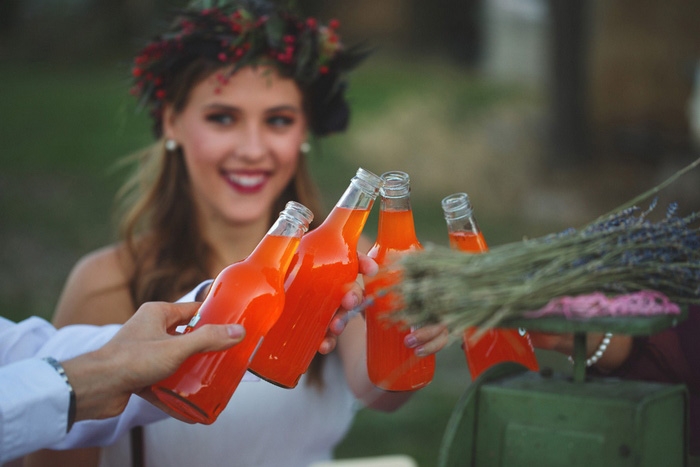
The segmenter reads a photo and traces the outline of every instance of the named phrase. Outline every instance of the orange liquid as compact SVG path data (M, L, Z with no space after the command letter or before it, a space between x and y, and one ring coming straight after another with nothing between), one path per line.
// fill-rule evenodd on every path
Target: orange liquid
M506 361L518 362L533 371L538 371L539 367L535 356L534 349L528 334L514 329L490 329L485 332L476 340L472 337L476 332L476 328L468 328L463 335L465 354L472 379L476 379L483 371L496 364ZM482 233L464 232L451 232L449 235L451 248L470 253L480 253L489 251Z
M354 282L358 274L358 263L356 249L358 239L369 214L369 209L351 209L335 207L323 224L303 237L289 269L288 277L285 281L285 306L280 318L270 331L253 359L249 368L252 372L272 383L288 388L295 387L301 375L305 373L326 334L329 325L350 283Z
M387 315L399 310L402 306L399 299L392 293L376 299L373 305L367 308L365 314L367 333L367 368L370 379L374 385L384 390L397 391L405 391L414 390L425 386L432 381L435 368L435 356L417 357L412 349L405 347L404 338L412 331L400 323L394 323L386 319ZM380 227L377 242L367 254L381 266L387 263L387 256L391 257L397 253L416 250L422 248L415 236L412 211L380 211ZM400 278L397 272L382 272L366 283L365 290L367 296L373 296L378 290L397 283Z
M242 342L227 350L196 354L187 359L174 374L151 387L157 397L169 407L192 421L207 424L213 423L224 408L240 382L256 349L280 315L284 304L283 275L299 242L299 238L268 235L250 258L225 268L215 280L209 293L199 310L199 319L194 327L187 327L186 333L207 324L239 323L245 327L246 335Z
M449 235L450 247L457 250L469 253L481 253L489 251L482 233L464 232L451 232Z

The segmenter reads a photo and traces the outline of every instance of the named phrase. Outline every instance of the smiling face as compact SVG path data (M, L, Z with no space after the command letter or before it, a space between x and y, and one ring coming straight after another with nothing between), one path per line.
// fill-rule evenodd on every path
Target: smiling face
M225 82L216 73L195 85L191 90L185 108L175 113L169 105L165 108L163 127L165 137L175 140L182 149L192 188L195 204L202 218L236 225L245 225L256 222L269 223L273 204L290 181L297 168L300 146L306 137L307 123L303 112L301 91L294 80L280 77L272 67L244 67Z

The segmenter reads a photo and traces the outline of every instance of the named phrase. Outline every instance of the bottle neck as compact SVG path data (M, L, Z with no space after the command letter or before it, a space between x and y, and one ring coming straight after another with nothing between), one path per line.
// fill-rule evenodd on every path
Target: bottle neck
M446 219L447 228L449 233L467 232L468 233L478 234L481 232L477 222L473 215L471 215L458 218Z
M382 196L380 203L380 211L411 211L412 209L410 199L410 195L406 194L405 196L394 197Z
M459 218L446 218L450 247L453 249L469 253L482 253L488 251L488 247L485 241L483 234L480 230L474 216L471 215Z
M378 225L377 242L387 247L401 249L405 249L419 244L416 234L413 215L410 201L410 197L408 195L399 197L381 197L380 210Z
M329 230L339 232L344 240L352 250L355 250L365 224L369 216L370 208L348 208L336 206L331 212L323 223L317 230Z
M471 202L467 193L461 192L459 193L454 193L444 198L441 202L443 212L446 222L449 234L470 233L476 235L481 233L475 218Z
M302 236L306 231L308 227L308 223L295 218L288 215L287 211L283 211L280 216L247 259L267 266L276 268L282 266L285 272Z
M268 231L267 235L301 238L308 228L308 224L310 223L311 219L304 221L297 219L288 215L286 211L283 211L275 222Z
M318 229L327 229L336 230L340 232L346 242L354 249L356 246L378 192L379 186L372 185L356 177L351 180L349 185L331 212L323 223Z
M267 233L254 250L244 261L257 264L262 267L275 269L280 271L283 276L285 274L297 249L301 237L277 235Z
M378 193L378 186L371 186L366 182L355 177L351 181L348 187L336 204L336 208L357 209L363 209L370 210Z

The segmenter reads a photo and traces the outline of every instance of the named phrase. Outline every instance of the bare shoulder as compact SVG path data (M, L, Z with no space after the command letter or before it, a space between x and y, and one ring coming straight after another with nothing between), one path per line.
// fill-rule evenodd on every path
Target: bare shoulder
M131 266L123 247L119 245L111 245L95 251L85 256L78 261L69 275L58 303L52 322L58 327L76 323L95 324L99 325L124 322L133 314L134 308L129 292L128 285Z

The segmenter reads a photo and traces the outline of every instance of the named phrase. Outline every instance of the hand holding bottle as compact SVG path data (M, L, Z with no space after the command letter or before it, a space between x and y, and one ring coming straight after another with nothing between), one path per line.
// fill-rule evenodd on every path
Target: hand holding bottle
M245 335L243 327L237 324L208 325L186 335L172 335L169 331L177 325L187 323L199 308L199 303L180 303L150 302L142 305L131 319L127 321L108 343L98 350L84 354L62 363L77 396L76 420L109 418L117 415L123 411L132 393L137 394L173 417L191 423L192 421L179 415L160 402L151 392L150 385L172 374L189 357L200 352L223 350L242 341Z
M322 354L327 354L335 349L337 342L337 338L345 328L348 321L350 312L363 301L364 295L364 289L361 283L355 281L350 286L350 288L342 298L341 305L337 310L329 326L326 336L322 342L318 352ZM367 256L358 252L359 270L359 277L372 277L376 275L378 271L378 267L375 261Z
M364 295L363 285L357 281L352 283L350 288L342 298L341 305L338 309L318 350L322 354L327 354L333 351L337 344L337 338L343 331L347 322L348 313L363 301ZM359 268L359 276L372 277L378 272L378 267L375 261L367 256L358 252ZM203 300L208 294L211 284L201 289L197 297L198 301ZM424 342L420 338L418 342Z
M416 356L423 357L435 354L447 345L449 338L449 333L447 327L443 324L429 324L417 328L406 336L404 340L405 345L409 348L413 348Z
M246 339L235 348L220 352L205 352L189 358L176 373L152 386L151 390L163 403L190 420L207 424L213 423L229 401L257 350L282 311L285 299L283 284L285 275L302 236L314 216L306 207L294 201L290 201L263 239L248 257L223 269L218 275L195 317L191 320L184 332L188 333L210 323L221 323L241 324L246 327Z
M249 366L251 372L281 387L291 388L296 386L301 375L305 373L327 334L331 322L343 298L358 276L359 268L357 248L359 238L381 184L382 178L360 167L346 190L322 224L303 237L285 280L285 306L280 318L270 331Z
M326 337L322 343L319 352L323 354L329 353L336 347L337 337L341 335L352 316L352 311L364 301L364 289L360 283L355 282L344 297L329 327ZM430 324L418 328L406 336L404 343L409 348L414 348L417 356L428 356L436 353L445 347L449 340L449 332L446 326L442 324ZM374 277L378 272L378 265L373 259L366 255L358 253L359 265L359 272L364 277ZM364 315L365 307L360 311Z

